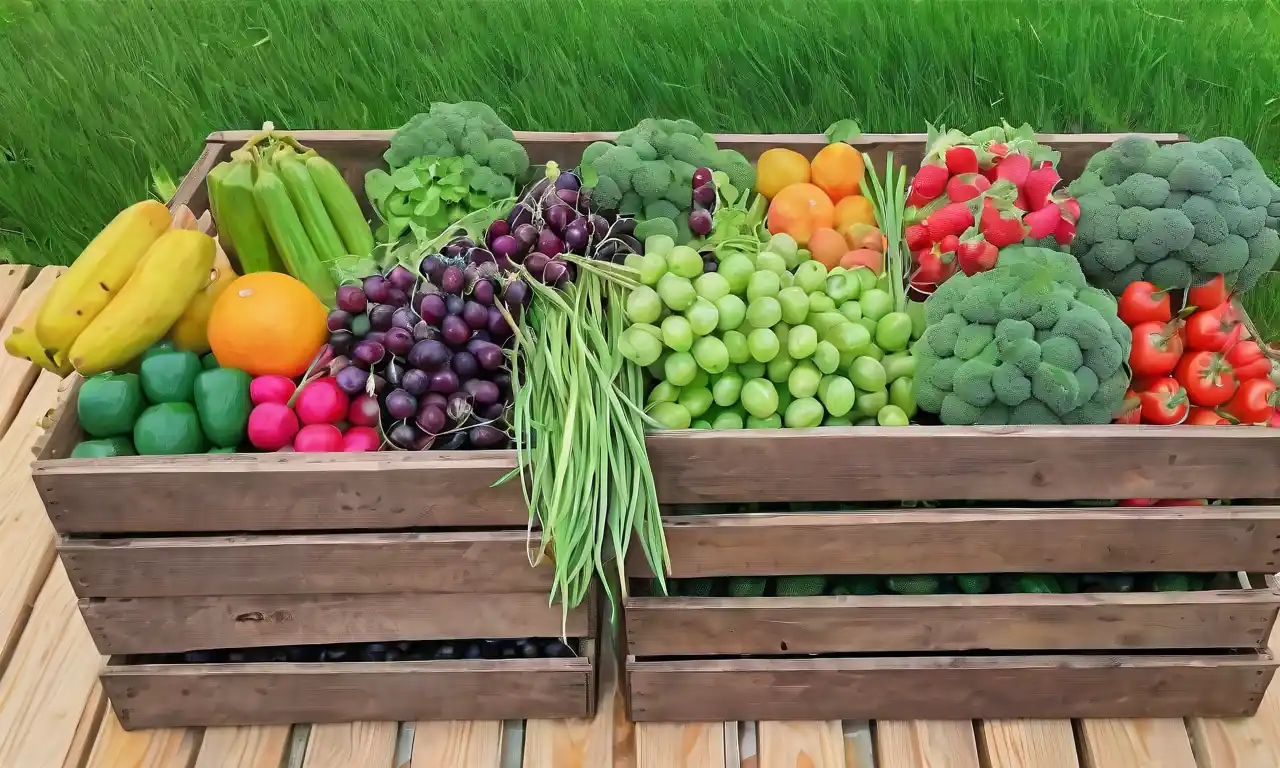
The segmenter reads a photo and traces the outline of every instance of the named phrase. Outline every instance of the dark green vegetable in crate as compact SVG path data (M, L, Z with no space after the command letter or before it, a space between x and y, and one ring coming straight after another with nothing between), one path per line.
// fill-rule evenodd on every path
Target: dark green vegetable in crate
M108 372L86 379L80 389L77 401L77 417L82 428L90 437L101 438L131 434L135 423L146 406L139 376L131 373L118 374Z

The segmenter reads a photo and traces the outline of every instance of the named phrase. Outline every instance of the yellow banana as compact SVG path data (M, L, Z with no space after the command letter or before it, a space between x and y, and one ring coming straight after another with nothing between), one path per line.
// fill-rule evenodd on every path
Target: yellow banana
M210 351L207 333L208 318L217 299L237 276L226 254L219 243L216 248L214 264L210 282L192 300L171 330L170 337L177 349L202 355Z
M36 318L40 310L38 305L20 322L14 326L4 344L5 350L13 357L29 360L40 367L63 376L69 374L72 370L64 354L45 347L40 342L35 327Z

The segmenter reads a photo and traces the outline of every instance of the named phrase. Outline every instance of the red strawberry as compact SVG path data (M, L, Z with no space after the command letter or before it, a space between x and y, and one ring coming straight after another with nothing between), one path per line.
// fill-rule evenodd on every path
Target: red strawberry
M991 182L983 176L975 172L952 176L946 184L946 195L953 202L966 202L977 197L983 192L990 188Z
M914 252L927 247L932 243L926 226L917 224L906 227L905 232L905 238L909 250Z
M961 271L970 276L980 272L989 270L995 266L998 255L998 250L995 246L983 239L968 239L960 241L956 254L958 264Z
M911 188L913 194L918 193L927 202L936 198L942 193L949 176L948 169L941 165L926 164L921 166L912 180Z
M1061 177L1053 166L1046 161L1041 167L1030 172L1027 177L1022 189L1029 207L1022 210L1037 211L1046 205L1055 186L1061 181Z
M957 146L946 150L945 159L947 169L952 175L977 173L979 168L978 159L975 149L969 146Z
M947 235L940 240L938 244L939 250L943 253L955 253L959 245L959 238L955 235Z
M1076 226L1074 222L1065 217L1060 219L1054 232L1055 241L1061 245L1066 245L1071 242L1075 234Z
M958 236L974 224L974 215L967 205L960 203L951 203L933 213L926 219L925 223L932 241L937 242L947 235L954 235Z
M998 164L982 170L981 173L984 177L993 182L997 180Z
M1024 194L1023 190L1019 189L1013 203L1014 207L1024 212L1026 212L1030 210L1028 201Z
M1022 221L1029 229L1029 236L1038 239L1054 234L1059 223L1062 219L1060 208L1056 205L1045 205L1038 210L1025 214Z
M906 199L906 205L909 207L921 208L936 199L926 197L913 187Z
M935 286L942 283L955 272L955 265L947 260L935 249L927 249L915 253L917 268L911 279L912 285L923 284L922 287L931 285Z
M998 179L1006 179L1012 182L1016 187L1021 188L1026 182L1031 169L1031 160L1027 155L1019 154L1009 154L998 164L996 175Z
M1004 158L1009 152L1009 148L1007 144L998 142L992 142L985 147L986 151L997 158Z
M984 238L993 245L1000 248L1020 242L1026 236L1024 226L1012 213L1006 218L990 198L985 198L980 223L980 230Z
M1068 197L1057 203L1062 207L1064 218L1068 218L1073 222L1078 221L1080 214L1080 207L1078 202L1075 198Z

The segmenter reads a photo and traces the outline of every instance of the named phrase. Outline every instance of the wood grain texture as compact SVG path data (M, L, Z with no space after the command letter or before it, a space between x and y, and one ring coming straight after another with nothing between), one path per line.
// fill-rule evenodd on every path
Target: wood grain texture
M1280 568L1280 506L1236 506L1155 508L948 509L865 512L668 516L663 523L674 578L727 576L849 573L868 574L999 572L1271 571ZM629 576L651 576L645 560L633 551L627 562Z
M187 206L197 218L209 209L209 204L206 180L208 173L234 148L218 142L207 142L196 162L183 178L168 205L171 211L183 205Z
M107 707L107 699L100 685L95 682L83 709L73 737L62 764L62 768L83 768L94 744Z
M979 727L979 750L983 757L985 768L1080 768L1071 720L1019 720L983 720Z
M47 267L43 269L3 265L0 270L0 338L7 338L15 326L27 320L29 315L38 308L56 278L66 270L62 267ZM0 348L0 434L12 424L41 369L27 360L11 356ZM23 283L33 275L35 279L24 290Z
M237 595L421 593L483 593L520 592L546 594L553 580L549 563L531 569L527 558L525 530L458 533L390 533L116 539L83 539L63 537L57 546L80 597L161 597Z
M966 650L1030 650L1262 648L1276 614L1280 595L1270 590L1232 590L1190 593L1032 595L962 595L782 598L629 598L626 604L628 652L636 656L753 655L813 653L857 653Z
M59 380L55 374L44 372L35 382L15 420L0 440L0 562L3 566L3 576L0 580L0 672L4 669L30 613L39 591L54 561L53 533L30 478L30 452L33 445L44 433L39 420L57 403Z
M201 649L433 639L549 637L561 635L562 626L568 637L588 637L590 603L573 610L562 625L562 607L548 604L546 594L528 593L475 594L430 594L398 593L359 595L284 595L162 598L81 599L80 608L90 632L102 654L162 653Z
M124 730L114 713L109 711L104 718L86 768L186 768L194 761L203 731L197 729L162 729L133 732Z
M1208 656L990 656L872 657L837 659L753 659L627 662L631 716L636 721L900 719L928 719L1218 716L1236 716L1254 713L1276 666L1270 656L1241 654Z
M122 722L129 728L314 723L391 720L459 720L520 719L533 715L544 717L583 717L591 710L588 690L592 673L590 658L536 659L325 664L283 664L145 665L121 666L114 658L102 673L102 682Z
M194 768L280 768L288 750L291 730L288 726L251 726L247 727L223 727L206 729Z
M979 761L972 724L966 721L900 721L888 720L876 722L877 768L978 768ZM1040 768L1029 764L1019 768Z
M1079 748L1083 768L1197 768L1182 719L1089 719L1079 722Z
M499 768L502 754L502 721L441 721L437 722L419 722L414 725L415 730L411 763L411 768Z
M42 586L29 623L18 644L8 669L0 680L0 766L61 766L76 744L84 713L96 686L95 680L101 661L74 607L75 601L65 574L60 567L54 567Z
M1186 721L1198 768L1249 768L1253 766L1280 766L1280 687L1272 685L1268 690L1256 715L1250 718L1225 718L1221 719L1191 718ZM1273 638L1272 653L1280 644L1280 638Z
M811 722L785 721L763 721L758 724L759 754L760 768L845 768L844 754L843 737L839 721Z
M640 723L635 726L635 751L637 768L722 768L726 767L725 728L723 723Z
M665 504L694 503L960 499L1060 500L1077 498L1084 488L1095 498L1231 498L1280 499L1280 433L1260 427L1223 431L1205 427L1183 427L1177 430L1137 426L1107 425L1068 427L935 427L661 432L647 438L646 443L660 501Z
M399 725L394 722L353 722L337 724L319 725L312 727L302 768L351 768L367 766L371 768L392 768Z

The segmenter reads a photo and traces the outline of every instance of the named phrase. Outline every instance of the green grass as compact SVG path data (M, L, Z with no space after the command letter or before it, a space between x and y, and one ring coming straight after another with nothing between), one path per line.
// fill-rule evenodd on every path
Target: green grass
M813 132L842 117L857 117L867 131L922 131L927 120L975 129L1004 118L1046 131L1178 131L1199 138L1228 133L1249 143L1272 171L1280 170L1280 11L1277 2L1144 1L958 2L951 0L793 0L783 3L732 0L449 0L427 4L394 0L208 0L200 2L0 0L0 229L0 247L28 263L67 263L118 208L151 193L153 170L180 178L212 129L256 127L267 119L284 128L390 128L436 100L478 99L492 104L515 128L554 130L619 129L650 115L683 116L717 131ZM1280 335L1280 278L1255 289L1250 305L1269 335Z

